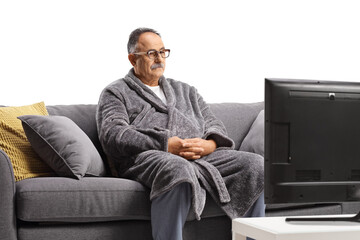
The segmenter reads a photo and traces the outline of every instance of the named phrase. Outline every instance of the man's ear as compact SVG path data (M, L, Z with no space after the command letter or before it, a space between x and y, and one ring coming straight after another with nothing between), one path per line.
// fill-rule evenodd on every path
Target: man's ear
M129 60L133 67L134 65L135 67L136 61L136 56L133 54L128 54L128 58Z

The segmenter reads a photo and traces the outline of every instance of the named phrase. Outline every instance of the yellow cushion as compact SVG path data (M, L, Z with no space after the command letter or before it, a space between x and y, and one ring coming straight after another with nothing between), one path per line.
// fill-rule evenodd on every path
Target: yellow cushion
M32 148L24 132L21 121L16 117L23 115L48 115L44 102L40 102L32 105L17 107L0 107L0 147L9 157L12 163L15 177L15 181L19 181L28 178L44 176L51 176L55 175L49 166L42 161Z

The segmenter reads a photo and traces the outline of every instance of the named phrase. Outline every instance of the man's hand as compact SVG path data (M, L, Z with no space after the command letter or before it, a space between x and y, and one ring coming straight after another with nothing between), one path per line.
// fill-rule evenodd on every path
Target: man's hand
M185 139L181 139L175 136L168 139L168 152L172 153L176 155L184 157L186 159L191 160L195 160L207 155L213 152L216 148L216 144L214 140L206 140L199 138Z
M200 148L204 150L200 152L201 157L208 155L216 150L217 146L215 141L211 139L207 140L199 138L194 138L190 139L187 139L183 140L185 141L184 147L187 148L191 149L194 148Z
M204 150L203 148L197 147L193 147L188 144L187 141L180 138L176 136L175 136L168 139L168 152L185 158L186 159L191 160L195 160L201 158L201 154Z

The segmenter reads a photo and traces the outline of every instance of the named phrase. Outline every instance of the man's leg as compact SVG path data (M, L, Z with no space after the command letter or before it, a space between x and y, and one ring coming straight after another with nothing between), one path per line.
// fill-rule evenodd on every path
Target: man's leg
M189 183L181 183L175 187L171 190L153 199L151 206L151 215L152 233L154 240L182 240L182 230L186 220L191 204L191 187Z
M264 196L264 192L262 192L262 193L257 200L248 211L244 216L245 217L265 217L265 209Z
M249 210L244 216L245 217L265 217L265 209L264 196L264 192L262 192L262 193L257 200L252 206ZM253 239L248 237L245 239L250 240L255 240Z

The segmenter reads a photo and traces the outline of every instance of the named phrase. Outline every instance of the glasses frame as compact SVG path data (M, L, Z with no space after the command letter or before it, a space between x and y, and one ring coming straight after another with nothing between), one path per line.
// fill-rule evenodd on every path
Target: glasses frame
M168 58L170 55L170 49L163 49L158 51L153 49L151 49L146 52L137 52L132 54L137 55L145 55L145 54L147 55L149 59L155 59L159 57L160 55L163 58ZM166 52L168 52L168 56L164 57L160 54L162 53L166 54ZM154 57L150 57L151 52L152 53L156 53L156 56Z

